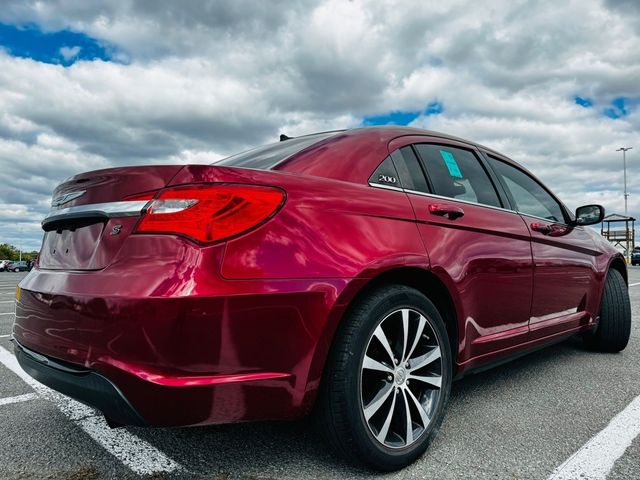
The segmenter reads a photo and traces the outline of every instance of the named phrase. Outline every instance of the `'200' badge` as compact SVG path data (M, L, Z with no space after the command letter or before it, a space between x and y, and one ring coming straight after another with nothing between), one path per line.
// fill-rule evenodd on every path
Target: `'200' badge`
M378 180L379 182L386 183L396 184L398 182L397 181L396 177L380 174Z

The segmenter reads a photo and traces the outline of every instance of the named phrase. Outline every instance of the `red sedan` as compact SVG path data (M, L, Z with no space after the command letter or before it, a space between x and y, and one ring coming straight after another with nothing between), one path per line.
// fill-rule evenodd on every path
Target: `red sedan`
M591 349L615 353L626 347L630 331L630 310L624 257L587 226L601 221L605 211L598 205L581 206L574 214L528 171L495 151L458 138L411 128L381 127L332 132L287 139L207 165L175 165L117 168L80 174L56 187L51 210L42 223L45 237L36 267L19 285L13 334L17 358L25 370L40 382L101 410L112 425L180 426L301 417L314 409L330 442L339 451L379 469L392 470L409 464L424 452L443 419L453 379L580 333Z

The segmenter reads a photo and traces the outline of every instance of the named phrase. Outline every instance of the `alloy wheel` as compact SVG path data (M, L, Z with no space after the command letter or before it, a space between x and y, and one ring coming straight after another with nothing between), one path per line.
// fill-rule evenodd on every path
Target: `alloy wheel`
M379 443L390 448L406 448L418 441L431 424L441 394L442 378L442 361L440 344L429 319L418 311L410 308L401 308L385 316L376 327L369 340L361 366L360 386L362 411L369 430Z

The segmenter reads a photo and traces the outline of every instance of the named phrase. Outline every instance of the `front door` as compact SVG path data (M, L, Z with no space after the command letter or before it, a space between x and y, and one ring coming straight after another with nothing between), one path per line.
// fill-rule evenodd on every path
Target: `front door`
M533 340L578 327L595 320L595 313L587 311L589 295L597 294L592 286L598 284L593 280L596 273L596 250L594 242L584 228L571 226L567 211L562 206L559 201L536 180L524 171L493 156L488 156L489 163L501 180L507 192L530 231L532 240L532 251L535 267L533 297L530 318L530 339Z

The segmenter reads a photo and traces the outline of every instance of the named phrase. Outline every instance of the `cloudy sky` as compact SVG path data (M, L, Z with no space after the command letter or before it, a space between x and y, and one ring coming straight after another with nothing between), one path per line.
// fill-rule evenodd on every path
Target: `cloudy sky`
M109 166L160 163L206 163L254 145L274 141L281 132L293 135L323 130L387 123L408 124L461 136L495 148L533 170L572 208L585 203L603 203L609 212L623 212L621 146L635 146L628 156L629 212L640 216L640 2L633 0L507 1L243 1L182 2L149 0L75 1L0 0L0 243L20 244L27 250L40 248L39 222L47 210L53 186L75 173Z

